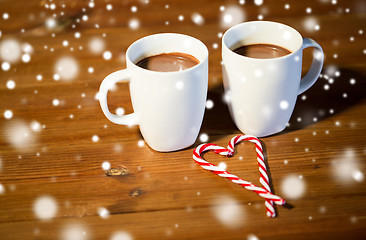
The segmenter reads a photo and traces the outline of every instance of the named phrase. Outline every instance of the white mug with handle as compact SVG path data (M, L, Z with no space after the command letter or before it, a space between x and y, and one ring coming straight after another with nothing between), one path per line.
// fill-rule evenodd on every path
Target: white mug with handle
M298 95L304 92L314 84L320 75L323 64L324 55L321 46L313 40L308 38L303 38L298 31L286 25L280 23L268 21L253 21L239 24L227 30L223 36L222 41L223 77L225 89L225 98L228 104L231 116L239 130L246 134L250 134L262 137L277 133L283 130L286 126L292 114L296 101ZM282 57L261 59L244 56L234 52L235 49L242 46L253 44L269 44L279 46L292 52ZM312 64L306 75L301 79L303 49L314 46L314 55Z
M208 49L202 42L197 39L187 35L172 33L160 33L141 38L130 45L126 52L126 62L127 68L111 73L102 81L98 95L101 107L103 112L108 119L114 123L124 125L139 125L140 131L148 145L156 151L166 152L178 150L188 147L196 141L203 119L207 94L208 80ZM200 61L198 64L190 68L181 71L163 72L149 70L136 65L137 62L147 57L165 53L171 53L177 52L191 55ZM116 82L130 82L130 94L134 112L127 115L119 116L110 112L108 108L107 97L108 91Z

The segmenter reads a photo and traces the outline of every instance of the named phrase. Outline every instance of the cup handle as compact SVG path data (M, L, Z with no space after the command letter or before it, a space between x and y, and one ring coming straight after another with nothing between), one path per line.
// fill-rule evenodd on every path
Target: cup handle
M101 108L104 114L111 122L122 125L129 125L129 126L138 124L137 116L136 113L126 114L128 115L119 116L110 112L108 108L107 97L108 90L116 83L120 81L123 81L130 82L130 73L128 69L124 69L112 73L103 79L102 83L101 83L98 96Z
M306 74L301 80L299 89L298 94L299 95L301 94L310 88L317 80L321 72L323 64L324 58L324 54L322 49L320 45L315 41L309 38L304 38L303 40L303 44L302 49L304 49L310 47L314 47L313 58L312 64L309 70Z

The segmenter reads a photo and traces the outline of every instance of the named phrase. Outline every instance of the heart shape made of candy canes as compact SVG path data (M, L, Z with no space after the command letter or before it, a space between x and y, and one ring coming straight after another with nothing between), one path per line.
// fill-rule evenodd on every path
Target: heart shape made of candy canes
M264 161L263 149L261 144L258 138L254 136L248 135L238 135L231 139L227 148L222 147L215 144L210 143L202 144L195 148L193 152L193 158L201 167L214 173L220 176L228 179L235 183L240 185L246 189L254 192L265 199L265 204L267 212L268 217L276 217L276 212L274 207L274 203L278 205L284 205L286 200L272 193L269 183L269 178L267 174L267 170ZM216 153L222 155L229 157L233 156L234 150L235 145L242 141L248 141L254 143L256 147L257 159L259 167L260 177L260 182L263 187L259 187L249 182L242 179L235 175L230 173L224 169L217 166L204 160L201 155L205 152L211 150Z

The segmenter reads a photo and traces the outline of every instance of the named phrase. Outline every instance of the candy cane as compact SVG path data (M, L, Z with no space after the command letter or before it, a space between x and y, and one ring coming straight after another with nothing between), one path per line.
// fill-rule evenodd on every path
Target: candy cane
M248 135L238 135L230 140L228 147L226 148L221 147L215 144L202 144L197 147L193 152L193 158L203 169L209 170L218 175L226 178L237 184L238 184L247 189L256 192L260 196L266 199L265 204L267 211L267 217L275 217L276 215L274 204L281 205L285 205L285 200L280 197L276 195L272 194L271 189L269 185L269 179L264 161L263 151L262 146L258 138ZM204 160L201 156L201 154L207 151L211 150L218 154L230 157L234 154L234 149L235 145L242 141L248 141L256 144L257 159L260 173L260 183L262 184L263 188L257 186L249 182L242 179L235 175L230 173L219 167Z

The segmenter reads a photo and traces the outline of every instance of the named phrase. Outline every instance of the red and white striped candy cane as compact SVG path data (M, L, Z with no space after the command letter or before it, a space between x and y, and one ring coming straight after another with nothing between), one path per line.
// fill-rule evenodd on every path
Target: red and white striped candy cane
M275 217L276 215L274 204L281 205L285 205L285 200L278 196L271 193L271 189L269 185L269 180L266 169L266 164L265 166L262 146L258 138L250 135L238 135L230 140L228 147L226 148L221 147L215 144L202 144L197 147L193 152L193 158L203 169L209 170L218 175L227 178L233 182L238 184L247 189L256 192L260 196L266 199L265 204L267 211L267 217ZM249 182L242 179L235 175L230 173L219 167L204 160L201 156L201 154L207 151L211 150L218 154L230 157L234 154L234 149L235 145L242 141L247 141L255 143L260 174L260 183L262 184L263 188L257 186Z

